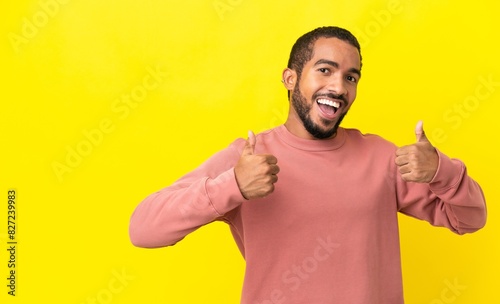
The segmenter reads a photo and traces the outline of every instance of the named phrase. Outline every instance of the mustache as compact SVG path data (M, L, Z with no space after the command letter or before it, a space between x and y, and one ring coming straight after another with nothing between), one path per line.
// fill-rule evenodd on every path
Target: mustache
M332 99L342 100L345 103L347 103L347 99L345 95L343 94L338 95L333 93L317 93L313 95L313 100L316 100L317 98L324 97Z

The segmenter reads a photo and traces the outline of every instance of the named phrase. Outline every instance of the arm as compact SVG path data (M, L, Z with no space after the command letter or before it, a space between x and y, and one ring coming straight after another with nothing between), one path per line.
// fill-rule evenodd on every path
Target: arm
M398 209L401 212L429 222L433 225L447 227L458 234L471 233L483 227L486 221L486 207L483 193L479 185L467 175L466 167L460 160L451 159L433 147L426 137L421 122L416 126L417 143L397 149L395 163L398 167L397 185Z
M450 158L438 151L439 159L439 163L438 168L434 177L429 183L423 183L407 182L398 176L397 187L397 192L400 212L427 221L435 226L446 227L458 234L471 233L478 230L484 226L486 221L486 207L483 193L479 185L471 178L467 175L467 171L465 165L461 161Z
M173 245L198 228L215 220L223 218L226 213L238 207L246 200L263 197L274 191L274 183L278 180L276 175L279 171L276 158L268 154L255 154L254 150L256 143L255 135L250 131L248 141L240 140L235 142L228 148L216 154L194 171L183 177L172 185L146 198L135 210L130 221L129 232L132 243L140 247L159 247Z
M181 178L172 185L149 196L137 206L130 219L129 232L131 241L135 246L152 248L173 245L200 227L222 217L226 213L240 205L244 200L236 182L233 168L239 157L238 153L234 147L230 147L214 155L195 170Z

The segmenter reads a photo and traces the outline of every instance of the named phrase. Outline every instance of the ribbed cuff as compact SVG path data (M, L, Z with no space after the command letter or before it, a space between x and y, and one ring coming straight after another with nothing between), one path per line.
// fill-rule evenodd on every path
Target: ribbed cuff
M207 179L205 185L206 191L212 205L212 206L219 215L222 216L233 209L239 206L245 199L242 195L236 181L233 168L232 168L224 172L214 179Z
M436 148L439 158L438 168L434 177L429 184L431 189L435 193L444 192L451 188L456 187L461 180L465 169L465 165L459 160L450 158L438 150Z

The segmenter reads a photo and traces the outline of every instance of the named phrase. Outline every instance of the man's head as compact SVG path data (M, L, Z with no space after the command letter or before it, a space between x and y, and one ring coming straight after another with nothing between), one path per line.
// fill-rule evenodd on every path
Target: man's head
M361 52L359 43L355 36L345 29L338 27L328 26L326 27L319 27L309 32L298 38L292 48L288 62L288 68L296 71L298 78L300 78L304 64L312 59L314 43L320 38L336 38L350 44L356 48L360 55L360 63L361 61Z
M336 27L322 27L305 34L297 40L292 49L287 69L283 73L283 82L289 92L290 104L289 116L285 124L292 132L302 137L320 139L333 137L340 123L350 107L356 96L357 83L360 77L361 65L360 47L358 41L351 33L344 29Z

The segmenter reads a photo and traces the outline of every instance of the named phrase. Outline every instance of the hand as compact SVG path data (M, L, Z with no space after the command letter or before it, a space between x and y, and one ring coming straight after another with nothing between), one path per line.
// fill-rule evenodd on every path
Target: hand
M429 183L435 175L438 167L439 159L436 149L432 145L427 138L423 130L423 125L422 121L419 121L416 126L415 131L417 142L414 144L401 147L396 152L396 157L395 162L404 181L408 182Z
M239 160L234 169L236 179L240 190L243 196L248 200L256 198L261 198L266 196L274 191L274 184L278 180L277 175L279 168L277 165L277 160L275 156L268 154L255 155L254 150L256 142L255 136L252 131L249 131L249 136Z

